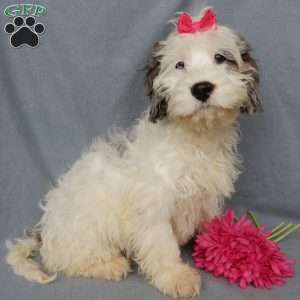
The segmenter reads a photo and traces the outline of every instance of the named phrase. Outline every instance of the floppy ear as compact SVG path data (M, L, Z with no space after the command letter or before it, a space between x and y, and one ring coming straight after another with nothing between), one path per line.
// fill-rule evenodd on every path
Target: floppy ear
M254 59L251 55L251 49L249 45L246 41L244 37L238 34L239 41L238 42L238 47L239 45L242 60L241 73L248 76L245 76L248 78L242 80L245 84L247 89L248 99L241 107L240 109L242 113L246 113L251 114L258 111L262 111L262 102L260 90L260 82L258 65Z
M152 57L150 62L145 68L146 73L145 78L145 90L146 94L150 99L150 105L149 120L155 123L159 120L163 119L167 114L167 103L166 99L157 93L156 92L153 86L154 80L158 75L160 71L161 67L160 61L162 57L159 53L163 46L158 42L154 44L152 52Z

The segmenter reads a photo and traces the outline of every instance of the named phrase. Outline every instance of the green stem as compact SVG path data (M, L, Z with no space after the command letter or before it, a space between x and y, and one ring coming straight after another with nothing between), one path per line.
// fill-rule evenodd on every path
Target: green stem
M281 223L277 225L272 229L272 234L273 234L280 229L282 229L283 226L284 228L285 223Z
M278 230L267 239L270 239L271 240L278 237L282 234L288 230L293 227L293 224L291 223Z
M288 230L283 234L279 236L272 241L277 242L279 242L280 241L289 235L294 231L300 228L300 224L295 224L297 225L293 225L293 227Z
M255 225L257 227L261 226L260 225L257 220L257 219L252 211L249 210L247 213L249 217L250 215L250 217Z

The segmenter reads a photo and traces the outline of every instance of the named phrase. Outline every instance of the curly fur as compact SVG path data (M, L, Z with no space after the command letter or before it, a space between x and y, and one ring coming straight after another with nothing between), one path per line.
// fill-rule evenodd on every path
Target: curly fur
M176 297L186 297L198 295L200 287L200 274L181 261L179 246L184 245L201 227L201 223L220 213L224 199L234 193L234 184L239 174L239 158L236 147L239 139L237 120L240 111L256 111L259 104L257 67L249 59L249 48L244 39L228 28L220 26L215 30L187 35L179 35L174 31L163 41L157 44L153 52L152 60L146 69L146 90L151 101L150 106L129 132L114 132L109 140L97 139L68 172L59 179L56 186L46 194L42 207L43 214L39 222L26 237L10 244L7 261L17 273L32 281L46 283L55 279L46 273L62 273L68 276L78 276L117 280L124 278L130 270L130 259L134 259L151 283L164 293ZM191 85L201 80L210 81L217 87L205 104L192 97L190 90ZM214 53L225 49L236 62L217 65L214 61ZM187 68L179 71L174 67L177 61L185 61ZM39 253L44 271L31 257Z

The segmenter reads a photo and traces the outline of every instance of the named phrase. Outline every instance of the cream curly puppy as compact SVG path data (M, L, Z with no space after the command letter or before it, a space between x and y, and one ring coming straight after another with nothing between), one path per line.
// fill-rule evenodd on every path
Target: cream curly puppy
M249 46L240 35L226 27L217 25L214 13L209 7L201 12L200 20L191 19L186 13L180 16L174 29L167 38L154 46L152 60L146 69L146 91L151 100L149 108L130 131L114 133L108 141L97 140L73 167L58 180L57 186L46 195L41 219L24 238L9 242L7 260L16 273L31 281L46 283L54 280L55 275L51 276L45 272L102 279L119 280L126 277L130 269L130 259L135 260L150 282L165 294L175 297L197 296L201 285L200 274L181 260L179 247L189 241L202 222L220 213L224 199L234 193L234 185L239 173L239 159L236 151L239 135L237 120L241 111L251 113L261 109L261 103L258 88L258 73L256 65L249 53ZM30 257L40 254L44 270Z

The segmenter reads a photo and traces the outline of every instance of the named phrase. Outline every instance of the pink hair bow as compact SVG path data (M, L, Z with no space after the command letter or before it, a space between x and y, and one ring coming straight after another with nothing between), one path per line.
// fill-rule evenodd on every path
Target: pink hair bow
M201 32L206 31L213 28L213 27L217 26L217 19L215 14L212 9L207 9L204 14L202 18L198 21L193 22L191 17L188 13L183 13L179 16L177 24L177 29L178 33L192 33L200 31Z

